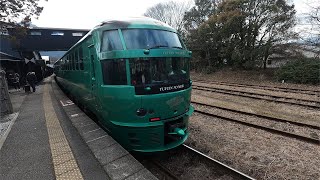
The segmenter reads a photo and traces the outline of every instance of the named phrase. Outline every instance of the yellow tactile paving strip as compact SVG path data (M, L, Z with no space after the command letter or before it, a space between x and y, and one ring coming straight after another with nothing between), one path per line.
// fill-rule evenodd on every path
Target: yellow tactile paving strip
M55 175L57 180L72 180L74 179L79 180L83 179L82 175L79 168L66 138L54 110L49 93L48 85L45 85L43 95L43 103L45 114L47 128L53 163L54 167Z

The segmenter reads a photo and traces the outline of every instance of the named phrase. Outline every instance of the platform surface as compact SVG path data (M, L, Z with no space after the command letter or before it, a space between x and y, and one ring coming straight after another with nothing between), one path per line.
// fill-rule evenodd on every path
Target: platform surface
M23 91L10 90L10 95L14 110L13 114L1 117L0 124L0 179L104 179L157 179L147 170L100 127L78 108L60 89L51 76L37 86L36 92L32 93L26 93Z

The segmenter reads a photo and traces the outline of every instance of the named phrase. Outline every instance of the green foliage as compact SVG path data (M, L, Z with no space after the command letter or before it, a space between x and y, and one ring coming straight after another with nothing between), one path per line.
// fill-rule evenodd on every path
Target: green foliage
M204 22L215 12L217 3L221 1L217 0L195 0L195 5L190 11L186 12L184 16L184 20L187 22L184 24L186 29L189 30L195 29L197 28Z
M297 83L310 84L320 84L320 59L318 58L313 58L309 59L307 58L303 58L305 59L300 59L293 61L288 62L287 64L283 66L277 71L276 72L276 76L279 81L285 80L283 81L287 82Z
M37 18L40 14L44 8L39 6L39 0L0 0L0 28L10 28L14 27L14 31L11 31L9 36L8 36L4 38L8 38L17 48L20 44L20 40L27 34L27 28L30 26L31 22L31 18L33 17Z
M295 21L294 17L295 13L294 6L287 4L286 0L228 0L220 3L215 12L194 31L191 31L188 43L190 49L196 53L206 54L203 61L209 61L216 65L227 66L231 66L239 68L243 68L266 67L266 60L268 59L269 55L273 53L275 45L289 38L293 35L291 30L289 29L295 25Z

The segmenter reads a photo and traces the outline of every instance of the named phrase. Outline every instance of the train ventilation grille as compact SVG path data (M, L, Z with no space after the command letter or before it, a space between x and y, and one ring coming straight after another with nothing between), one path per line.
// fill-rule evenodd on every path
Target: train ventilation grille
M135 147L140 146L141 146L141 144L139 138L138 138L136 133L128 133L128 138L131 146Z
M152 132L154 133L149 133L149 137L150 143L151 143L155 146L157 146L161 144L160 136L159 133L156 133Z

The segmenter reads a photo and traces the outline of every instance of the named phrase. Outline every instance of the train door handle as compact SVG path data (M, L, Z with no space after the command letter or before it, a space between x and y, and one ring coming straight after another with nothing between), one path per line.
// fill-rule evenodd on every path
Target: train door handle
M97 80L93 77L90 79L93 81Z

